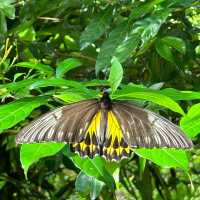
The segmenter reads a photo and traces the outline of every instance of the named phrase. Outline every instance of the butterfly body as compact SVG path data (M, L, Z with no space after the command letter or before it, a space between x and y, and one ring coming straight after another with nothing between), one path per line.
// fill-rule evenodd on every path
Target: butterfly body
M56 109L42 116L23 129L18 135L16 139L16 143L29 143L50 141L63 142L69 143L73 151L78 153L82 156L88 156L92 158L97 155L103 156L108 160L119 160L126 157L129 157L133 148L160 148L164 147L171 148L192 148L192 141L186 137L182 131L178 127L168 120L161 116L148 110L143 109L136 106L131 103L124 101L112 101L107 92L104 92L102 98L98 99L85 100Z

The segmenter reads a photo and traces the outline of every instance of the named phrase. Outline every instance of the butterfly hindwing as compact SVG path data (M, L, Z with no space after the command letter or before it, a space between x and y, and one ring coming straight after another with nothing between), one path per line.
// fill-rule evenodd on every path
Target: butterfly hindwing
M156 114L148 110L137 107L130 103L126 102L114 102L113 105L113 111L117 117L120 123L124 136L126 142L133 148L157 148L161 147L176 148L192 148L192 143L177 126L168 120L163 117Z
M119 160L126 157L129 157L131 153L131 149L125 141L124 139L124 135L122 131L121 126L115 114L112 110L111 110L107 112L107 125L106 130L105 139L103 147L103 151L102 153L104 157L108 160Z

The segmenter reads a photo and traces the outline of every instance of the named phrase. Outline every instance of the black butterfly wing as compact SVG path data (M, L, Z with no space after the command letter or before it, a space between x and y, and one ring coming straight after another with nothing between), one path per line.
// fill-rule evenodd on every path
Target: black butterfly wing
M29 125L22 129L22 131L17 135L16 139L16 143L27 143L46 142L50 141L61 142L74 143L78 143L84 139L87 128L90 122L98 110L98 104L97 100L87 100L68 105L62 107L49 112L49 113L43 115L38 119L33 122Z
M161 147L176 148L191 148L192 144L191 140L187 138L180 128L168 120L161 116L148 110L137 107L132 104L128 102L122 102L114 102L112 107L112 111L116 116L120 124L124 138L124 139L129 146L133 148L157 148Z

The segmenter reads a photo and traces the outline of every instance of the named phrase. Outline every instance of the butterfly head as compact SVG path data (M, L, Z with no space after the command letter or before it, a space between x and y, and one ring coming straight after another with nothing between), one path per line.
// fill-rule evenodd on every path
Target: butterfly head
M102 109L106 109L110 110L111 108L111 100L109 96L109 93L107 89L104 89L102 93L102 96L100 100L100 108Z

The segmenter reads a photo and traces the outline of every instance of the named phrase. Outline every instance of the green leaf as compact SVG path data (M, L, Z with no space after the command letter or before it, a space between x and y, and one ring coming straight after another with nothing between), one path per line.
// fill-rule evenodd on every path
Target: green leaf
M172 36L166 36L161 39L161 40L169 46L174 48L175 49L179 52L183 54L187 53L186 52L186 46L184 41L180 38Z
M200 99L200 92L186 91L180 91L173 88L166 88L164 89L159 91L159 93L163 94L163 95L167 96L176 101L179 100L191 100Z
M47 103L47 97L29 97L31 98L26 98L22 99L9 103L5 105L0 106L0 133L4 130L12 127L18 123L23 120L36 108L46 103Z
M134 30L132 30L134 31L127 34L127 35L121 43L116 49L114 55L121 63L123 62L134 53L135 53L138 46L139 46L140 38L140 34L136 32L136 34Z
M156 50L158 54L166 60L172 63L175 63L174 57L171 50L171 46L170 48L166 43L165 45L165 42L159 39L156 41Z
M48 156L52 156L54 155L62 149L65 145L66 144L56 143L45 143L39 144L34 143L36 144L24 144L21 146L20 153L20 159L22 166L22 167L24 170L25 176L27 176L27 173L30 166L34 163L38 162L39 160L40 159Z
M197 55L200 55L200 45L198 45L195 47L195 51Z
M63 101L68 102L66 103L71 103L76 102L87 99L87 96L79 93L78 92L74 93L76 92L68 92L66 91L65 93L58 95L54 95L54 97L55 97L62 100Z
M68 80L57 78L53 78L49 79L39 80L34 83L30 86L30 89L34 89L42 87L47 87L51 86L58 87L67 87L65 88L72 87L82 89L86 89L83 85L76 81Z
M169 6L178 7L182 6L183 7L191 7L192 3L197 2L196 0L172 0L168 2Z
M100 49L100 53L98 55L96 64L95 69L96 67L96 74L98 74L102 69L106 69L110 66L111 60L114 55L116 48L121 44L124 39L126 35L128 30L127 21L124 22L117 26L114 30L110 32L109 37L102 45Z
M50 78L52 79L40 80L36 81L36 82L31 85L30 85L29 89L35 89L43 87L47 87L51 86L65 88L69 90L72 89L77 91L78 92L85 93L85 96L87 96L87 98L96 98L97 96L97 92L94 90L87 89L84 85L76 81L60 79L61 78Z
M169 149L138 149L133 151L135 152L135 153L142 157L146 159L148 159L160 166L163 167L169 168L170 167L177 167L182 169L185 171L187 171L189 166L188 159L185 151L181 150Z
M57 64L56 73L56 77L58 78L62 78L66 72L67 73L69 71L82 65L82 63L77 59L73 58L69 58L67 59L66 59L62 61Z
M182 114L180 115L184 115L185 114L181 107L173 100L167 96L163 95L156 91L145 89L147 88L136 87L130 86L128 86L121 90L118 90L115 94L111 96L114 99L119 99L123 100L132 99L140 99L150 101L157 104L165 107L173 111Z
M1 10L0 12L0 35L5 34L7 31L7 24L5 16L2 12Z
M40 63L24 62L19 62L21 63L14 64L19 67L23 67L33 69L35 69L44 74L49 75L53 75L54 71L49 65L42 64Z
M10 19L14 19L15 17L15 5L13 3L16 1L12 0L7 1L9 0L3 0L3 1L1 0L0 3L0 11L2 11L6 17L8 17Z
M91 200L95 200L99 195L104 185L105 184L101 181L100 181L93 177L88 176L82 172L80 172L76 179L75 186L77 191L83 193L85 195L86 195L90 194L90 198Z
M112 8L108 7L108 8L102 11L95 17L94 17L90 23L82 33L80 39L81 50L87 47L98 39L106 30L109 26L110 23L112 19Z
M13 82L16 82L17 79L21 77L26 75L26 73L16 73L13 78Z
M68 154L67 156L69 156L77 167L88 176L91 176L96 178L99 180L103 181L112 189L116 188L115 187L115 182L113 177L112 176L112 175L114 172L119 166L119 164L115 162L108 162L103 158L99 156L96 156L92 159L85 157L83 158L76 154L71 154L73 155Z
M108 80L103 80L93 79L93 80L82 83L85 85L83 86L89 87L104 86L109 86L110 84Z
M108 80L111 86L112 92L113 93L114 93L120 84L122 80L123 76L123 69L120 63L116 57L113 57L113 58L111 62L112 65L111 66L110 72Z
M180 120L180 125L182 128L187 134L189 136L192 138L196 136L200 133L200 103L199 103L197 104L196 104L191 107L186 115L182 117L181 122Z
M8 90L9 91L16 91L23 88L27 88L35 82L40 81L42 81L42 79L26 79L28 80L17 81L19 82L14 82L6 84L4 84L0 85L0 89L4 89L4 88Z
M133 31L134 29L136 33L137 32L141 35L141 39L140 54L142 51L142 54L147 47L147 50L149 46L154 38L157 34L162 24L165 23L166 20L170 13L171 12L167 9L159 9L161 10L156 10L155 13L147 17L142 20L138 21L135 22L133 26Z
M140 157L139 160L139 168L140 176L141 178L145 170L146 164L146 159L142 157Z
M141 17L142 17L153 10L155 6L155 5L159 4L165 0L152 0L148 2L143 3L145 2L140 3L142 4L137 7L133 8L129 16L129 20L135 20Z
M97 58L96 67L96 73L98 74L100 70L105 69L106 69L110 66L110 62L113 56L119 57L119 61L124 61L135 51L138 46L139 42L141 45L140 44L140 49L139 51L143 52L146 47L150 44L151 40L155 37L159 30L161 25L164 23L167 18L169 14L169 10L165 9L166 10L159 10L149 17L149 16L141 20L137 21L129 28L128 25L130 26L127 21L125 21L116 27L110 34L108 39L103 43Z

